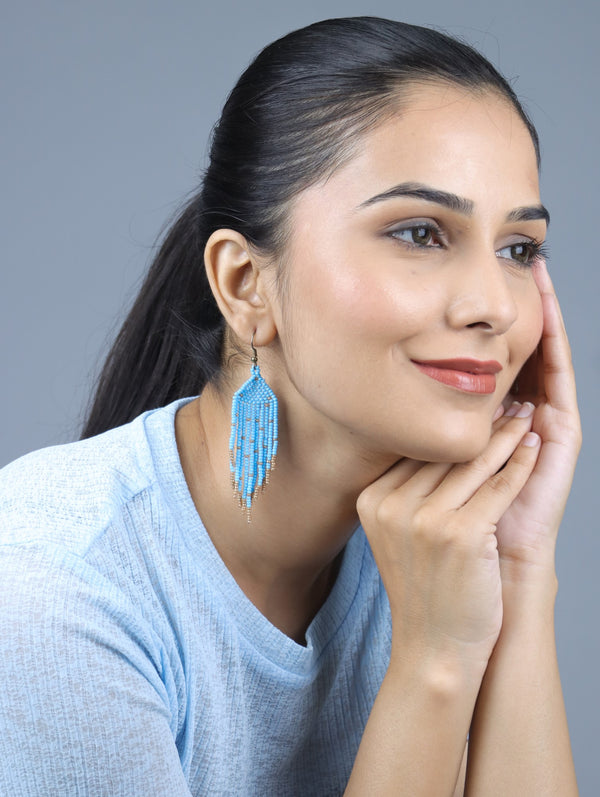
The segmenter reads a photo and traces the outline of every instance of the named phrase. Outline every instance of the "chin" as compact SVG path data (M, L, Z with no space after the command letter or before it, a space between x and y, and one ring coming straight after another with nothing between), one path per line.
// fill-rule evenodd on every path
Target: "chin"
M478 434L473 430L459 436L447 434L443 436L438 434L435 439L420 441L420 445L416 445L417 451L404 455L414 459L429 462L462 463L471 461L481 454L486 448L489 442L491 434L490 427Z

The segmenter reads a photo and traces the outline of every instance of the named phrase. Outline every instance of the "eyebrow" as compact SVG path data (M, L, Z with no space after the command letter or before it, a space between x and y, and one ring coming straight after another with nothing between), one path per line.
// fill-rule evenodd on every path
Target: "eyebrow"
M449 192L433 188L424 184L413 182L406 182L397 185L386 191L368 199L359 205L359 209L381 202L400 197L410 197L441 205L453 211L466 216L472 215L475 205L473 201ZM508 222L519 222L537 220L545 220L548 226L550 219L549 211L542 205L517 207L509 213L506 218Z
M507 217L507 221L512 222L516 222L538 220L544 220L548 226L550 223L550 215L547 209L542 205L537 205L535 206L528 206L516 208L509 213Z

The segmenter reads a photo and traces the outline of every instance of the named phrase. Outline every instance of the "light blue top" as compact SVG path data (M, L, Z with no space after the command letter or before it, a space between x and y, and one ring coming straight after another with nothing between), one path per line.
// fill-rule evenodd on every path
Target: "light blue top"
M368 715L388 664L391 631L388 602L362 528L348 542L334 589L308 629L306 646L300 646L270 624L245 596L219 557L195 509L182 472L174 434L174 415L186 399L143 415L131 423L89 440L38 451L14 462L0 472L0 794L15 797L67 795L142 797L340 795L344 790Z

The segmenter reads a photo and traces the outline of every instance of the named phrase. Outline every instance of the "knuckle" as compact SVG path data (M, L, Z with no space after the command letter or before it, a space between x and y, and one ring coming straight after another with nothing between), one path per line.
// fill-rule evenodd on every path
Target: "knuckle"
M577 425L565 428L563 428L561 438L562 436L562 442L566 448L578 452L580 451L583 443L583 439L581 427Z
M374 512L373 499L368 488L362 491L358 497L356 504L356 509L360 519L364 522L366 520L371 518Z
M583 437L581 424L578 419L573 424L570 432L572 441L576 451L580 452L583 442Z
M430 508L426 504L417 509L414 515L412 523L415 535L422 538L426 538L431 535L435 525Z
M466 473L475 467L475 460L469 460L471 461L458 463L453 466L452 471L454 478L462 479Z
M374 513L375 521L382 526L389 527L398 521L398 508L395 501L391 500L389 496L385 499L377 506L377 507Z
M512 481L507 474L505 469L503 469L490 478L489 483L490 487L497 493L503 495L508 495L514 492L514 486Z
M493 471L488 454L485 452L478 455L470 464L470 470L474 471L476 474L484 477Z
M462 536L463 532L463 526L459 521L457 517L452 517L447 519L440 527L438 534L439 541L446 545L455 545Z
M423 545L427 547L438 547L450 544L456 539L459 530L453 520L442 516L434 507L424 504L415 512L412 522L413 535Z

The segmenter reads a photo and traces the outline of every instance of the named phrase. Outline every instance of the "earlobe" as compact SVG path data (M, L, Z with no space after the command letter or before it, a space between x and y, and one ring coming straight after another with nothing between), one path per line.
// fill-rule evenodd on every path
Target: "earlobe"
M207 276L216 301L227 323L242 341L248 342L254 333L257 345L265 345L274 334L274 328L270 306L258 258L254 256L244 237L236 231L228 229L219 229L211 235L205 247L204 260Z

